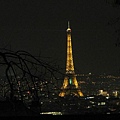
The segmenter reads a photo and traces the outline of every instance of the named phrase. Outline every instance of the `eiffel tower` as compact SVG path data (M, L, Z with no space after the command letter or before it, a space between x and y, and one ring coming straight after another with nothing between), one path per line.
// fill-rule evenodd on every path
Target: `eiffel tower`
M73 60L72 49L71 34L71 30L69 20L68 23L68 27L66 31L67 33L67 55L66 68L66 72L64 80L63 85L61 88L61 92L59 94L60 97L64 97L66 95L73 94L79 97L79 96L83 96L83 93L81 91L79 86L78 85L78 84L75 73L74 68Z

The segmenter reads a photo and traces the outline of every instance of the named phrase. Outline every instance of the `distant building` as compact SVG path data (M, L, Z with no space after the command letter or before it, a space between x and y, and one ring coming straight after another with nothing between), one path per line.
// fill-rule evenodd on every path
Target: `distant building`
M106 96L110 96L109 95L107 91L99 90L99 94L98 95Z

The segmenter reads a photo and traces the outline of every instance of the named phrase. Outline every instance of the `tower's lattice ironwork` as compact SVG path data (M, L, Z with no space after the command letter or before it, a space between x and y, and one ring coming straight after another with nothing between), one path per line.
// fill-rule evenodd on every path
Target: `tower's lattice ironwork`
M83 96L83 93L81 91L77 81L74 69L73 59L72 50L71 34L71 30L69 20L68 23L68 27L66 31L67 33L67 55L66 68L66 72L64 80L63 85L61 88L61 92L60 92L59 96L64 97L66 95L73 94L79 96Z

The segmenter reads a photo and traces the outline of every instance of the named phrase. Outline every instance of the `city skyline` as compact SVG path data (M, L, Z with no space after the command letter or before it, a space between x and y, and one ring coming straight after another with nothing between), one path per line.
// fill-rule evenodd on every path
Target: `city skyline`
M120 48L115 46L118 41L119 36L116 30L118 30L120 25L120 20L116 23L111 25L119 16L120 8L118 7L114 7L108 4L103 0L94 1L88 0L87 2L83 0L79 1L70 2L54 1L50 2L50 1L45 2L43 1L31 1L27 2L23 1L16 1L18 2L13 1L9 2L1 1L0 4L0 12L1 10L0 19L0 39L1 43L0 48L6 47L15 51L20 50L25 50L36 56L40 53L42 57L48 58L57 62L60 67L65 68L66 60L66 34L67 22L70 21L71 25L72 32L73 50L73 57L75 65L75 69L76 73L99 73L97 74L106 73L112 74L119 73L120 65Z

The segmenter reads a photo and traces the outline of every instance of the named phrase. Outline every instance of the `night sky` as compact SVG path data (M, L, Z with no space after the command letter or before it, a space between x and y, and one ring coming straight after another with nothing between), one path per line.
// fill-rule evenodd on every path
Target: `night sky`
M14 51L20 50L24 50L29 52L33 55L37 55L40 53L42 57L49 58L50 60L57 61L57 63L60 67L65 68L66 60L66 36L67 22L70 21L70 25L72 30L72 38L73 54L75 69L75 73L89 73L89 72L97 74L101 74L105 73L110 74L114 74L119 73L120 65L120 47L117 47L116 44L119 37L118 32L116 32L120 27L120 20L116 21L119 16L120 12L120 6L113 6L106 3L106 0L78 0L70 1L72 0L67 1L63 0L0 0L0 46L1 48L5 47Z

